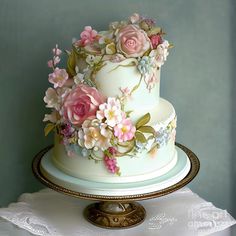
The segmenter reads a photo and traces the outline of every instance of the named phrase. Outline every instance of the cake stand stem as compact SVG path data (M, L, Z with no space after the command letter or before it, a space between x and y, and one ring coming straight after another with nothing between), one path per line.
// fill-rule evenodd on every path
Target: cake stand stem
M144 221L146 214L144 207L140 204L136 202L129 202L104 201L100 202L94 203L85 208L84 213L85 218L91 223L99 227L106 228L117 229L121 229L133 227L140 224Z

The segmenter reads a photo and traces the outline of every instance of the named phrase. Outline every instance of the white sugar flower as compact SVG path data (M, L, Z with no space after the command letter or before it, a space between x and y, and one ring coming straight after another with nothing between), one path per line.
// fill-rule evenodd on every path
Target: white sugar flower
M157 49L157 58L156 56L157 62L157 64L160 68L163 65L166 60L169 53L168 51L169 45L168 41L166 39L162 44L158 45L156 51Z
M63 100L68 94L71 90L71 89L67 87L63 87L61 88L57 88L57 90L56 91L61 103L63 102Z
M90 66L94 66L94 65L99 63L102 57L103 56L99 56L89 55L86 57L86 61Z
M47 122L48 121L53 123L57 123L57 122L60 118L60 117L57 111L53 110L51 114L45 114L43 121L43 122Z
M45 94L45 95L44 99L43 99L45 103L47 103L46 107L49 108L56 108L54 109L59 110L60 108L60 100L57 93L55 89L51 88L48 88Z
M137 23L140 19L141 18L139 14L137 13L133 13L135 14L131 15L129 19L132 24L133 24Z
M75 69L76 74L73 78L76 85L77 84L81 83L84 79L85 74L84 73L80 73L79 70L78 66L76 66Z
M100 31L99 34L100 37L98 43L102 45L103 44L107 44L112 42L113 35L113 31Z
M121 122L123 113L121 109L121 105L119 100L115 98L111 97L110 96L107 100L107 103L102 104L99 106L99 110L97 112L97 117L99 120L103 120L105 117L105 123L110 126L113 127L117 124Z

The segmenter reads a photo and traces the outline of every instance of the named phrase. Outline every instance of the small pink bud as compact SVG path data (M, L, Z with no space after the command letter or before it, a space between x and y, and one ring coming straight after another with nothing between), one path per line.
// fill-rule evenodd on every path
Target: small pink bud
M52 51L55 56L59 56L62 52L63 51L59 49L57 44L56 43L56 47L52 49Z
M49 68L53 68L53 61L51 60L50 59L47 63L47 64Z
M108 150L110 154L115 155L117 154L117 150L113 147L109 147Z
M58 64L59 63L61 59L57 56L54 58L54 66Z

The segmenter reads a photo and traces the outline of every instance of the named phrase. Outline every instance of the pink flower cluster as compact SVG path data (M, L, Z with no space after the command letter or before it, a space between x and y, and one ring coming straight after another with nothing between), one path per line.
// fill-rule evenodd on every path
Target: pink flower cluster
M94 42L96 38L97 34L97 31L92 29L92 27L90 26L85 26L84 30L80 35L81 39L78 42L79 46L85 46L90 44Z
M126 113L121 110L121 105L119 100L115 98L108 98L106 103L106 98L96 89L83 84L79 84L78 86L71 90L65 98L63 106L63 111L64 119L68 122L76 126L80 127L84 121L93 119L97 118L101 124L103 123L107 125L113 129L115 137L117 137L120 142L124 142L132 139L134 136L136 130L130 118L126 117Z
M49 68L54 68L60 61L60 56L59 58L60 54L61 56L62 50L59 49L57 43L55 47L55 48L52 49L53 57L53 59L48 61L48 63L47 63Z
M58 47L57 43L56 46L56 47L52 49L53 57L52 59L48 61L48 67L53 69L53 73L49 74L49 76L48 78L49 82L53 84L54 86L54 88L61 87L65 84L69 77L65 69L59 69L57 66L55 69L55 67L60 61L60 56L62 52Z
M114 173L112 174L117 173L118 175L119 171L119 167L117 165L117 161L115 155L117 154L117 150L113 147L109 147L107 150L106 154L104 156L104 163L109 172Z
M114 129L114 135L118 138L119 142L124 142L132 139L134 136L136 130L132 123L131 119L126 117L126 113L121 109L121 105L119 100L115 98L109 97L106 103L102 104L99 106L99 110L97 112L97 118L101 121L103 121L108 125Z

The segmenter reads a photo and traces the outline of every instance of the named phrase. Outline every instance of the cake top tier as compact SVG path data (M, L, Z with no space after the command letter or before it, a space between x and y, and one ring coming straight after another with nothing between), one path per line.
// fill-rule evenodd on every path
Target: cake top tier
M73 39L73 50L70 54L68 66L67 70L70 76L75 76L78 69L81 72L89 65L93 75L97 72L104 63L103 61L120 62L128 58L133 58L137 59L136 64L140 73L144 75L148 74L153 67L160 68L164 63L168 54L168 48L172 47L163 37L165 33L163 32L162 28L156 26L155 20L150 18L140 16L139 14L135 13L126 21L114 22L110 23L108 30L98 32L90 26L85 26L83 31L80 35L80 40Z
M47 107L52 109L51 114L45 114L44 121L49 122L45 129L45 134L54 129L61 138L65 145L76 145L83 155L91 156L95 159L105 155L109 158L113 156L131 155L137 145L146 143L157 135L156 130L148 123L151 119L150 110L155 113L159 98L159 86L160 68L166 59L170 45L163 37L164 33L162 29L155 24L155 20L134 13L127 21L112 22L107 30L98 32L90 26L86 26L80 35L80 39L73 39L72 51L65 51L68 57L66 68L59 68L62 52L57 45L52 51L52 59L48 61L48 67L52 69L47 80L54 86L47 89L44 99ZM115 167L111 165L111 172L116 171ZM139 111L142 106L142 112Z

